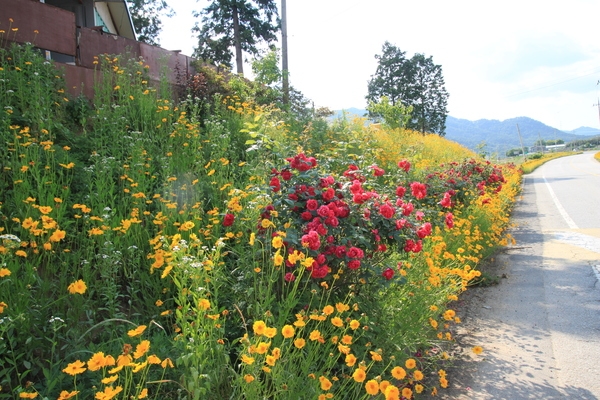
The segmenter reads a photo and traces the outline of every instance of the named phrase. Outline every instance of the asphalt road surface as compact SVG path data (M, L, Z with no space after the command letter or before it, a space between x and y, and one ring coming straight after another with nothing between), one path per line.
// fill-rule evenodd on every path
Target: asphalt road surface
M458 309L464 322L457 333L457 341L460 346L459 361L448 373L449 389L441 391L441 398L449 399L600 399L600 237L600 163L593 159L593 152L552 160L524 178L523 191L513 213L513 220L517 225L512 232L518 243L502 251L488 272L503 277L497 286L468 289ZM481 345L485 353L479 355L472 354L470 347Z

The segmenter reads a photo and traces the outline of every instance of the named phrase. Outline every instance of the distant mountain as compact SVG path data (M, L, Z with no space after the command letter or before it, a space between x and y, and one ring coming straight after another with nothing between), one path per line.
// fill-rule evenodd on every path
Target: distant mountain
M580 128L572 132L564 132L527 117L521 117L509 119L502 121L485 119L473 121L448 116L446 123L446 138L457 142L469 148L474 149L485 142L487 152L497 152L499 156L503 156L508 150L521 147L519 131L524 147L532 146L538 140L552 140L561 139L567 142L580 139L585 139L588 135L579 134L580 130L596 134L589 128Z
M345 114L348 119L351 119L355 117L364 117L366 113L367 115L367 110L355 108L348 108L350 109L337 110L333 111L334 115L330 118L335 119L337 119L341 118Z
M600 129L593 128L589 127L581 127L571 131L566 131L564 132L570 133L576 135L593 136L600 135Z
M459 143L468 148L475 150L485 142L485 150L490 153L497 153L502 158L508 150L522 147L519 136L519 130L524 147L531 147L538 140L552 140L561 139L567 142L588 138L590 136L600 135L600 130L588 127L581 127L571 131L562 131L544 124L536 120L526 117L519 117L501 121L484 119L473 121L448 116L446 122L446 138ZM333 119L341 118L344 113L350 119L356 116L362 117L368 112L364 109L350 108L349 109L334 111Z

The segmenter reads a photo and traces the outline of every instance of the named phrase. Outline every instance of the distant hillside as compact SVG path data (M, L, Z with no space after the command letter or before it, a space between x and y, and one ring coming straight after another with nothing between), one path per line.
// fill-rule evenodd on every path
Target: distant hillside
M364 117L367 112L367 111L363 109L353 108L348 108L350 109L339 110L335 110L333 116L330 118L335 119L343 118L342 117L345 113L347 118L351 119L358 116L359 117Z
M538 140L552 140L561 139L567 142L587 138L591 136L600 135L600 130L588 127L581 127L571 131L562 131L544 124L536 120L526 117L518 117L502 121L484 119L473 121L448 116L446 122L446 138L459 143L473 150L485 142L487 153L497 153L502 158L508 150L521 147L517 127L518 123L524 147L530 147ZM350 119L356 116L362 117L367 113L365 109L351 108L347 109L334 111L333 119L341 118L344 113Z
M497 152L502 157L508 150L521 147L517 125L518 125L523 142L523 146L527 147L532 146L536 140L552 140L561 139L567 142L588 137L587 135L573 134L581 130L590 131L592 128L579 128L572 133L564 132L527 117L514 118L502 121L485 119L473 121L448 116L446 123L446 138L457 142L469 148L474 149L485 141L487 152Z

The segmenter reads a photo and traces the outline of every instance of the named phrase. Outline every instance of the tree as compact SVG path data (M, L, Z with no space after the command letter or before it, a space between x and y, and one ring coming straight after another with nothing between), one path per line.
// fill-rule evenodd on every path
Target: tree
M224 64L230 66L233 56L231 49L235 50L236 65L238 74L243 74L243 64L242 51L255 55L259 54L258 46L259 42L271 43L277 40L277 33L279 29L279 22L277 8L274 0L214 0L199 13L195 13L195 17L202 16L202 27L195 26L194 31L198 32L198 46L193 54L198 58L218 64Z
M388 42L385 42L382 48L382 54L374 56L379 62L375 73L368 83L368 94L365 98L371 102L378 102L384 95L392 105L401 104L405 107L412 107L411 116L405 127L417 130L423 133L429 132L436 133L441 136L445 136L445 123L447 115L447 104L448 94L445 88L441 66L433 63L432 57L426 57L422 54L416 54L410 59L406 59L406 53Z
M161 16L173 17L174 13L173 9L169 6L165 0L127 0L132 20L137 36L137 40L152 45L159 45L158 37L162 26Z
M377 122L383 122L388 127L392 129L402 128L406 126L411 117L412 107L404 107L400 101L396 105L390 104L388 97L383 95L378 103L370 100L367 109L370 117L371 117Z

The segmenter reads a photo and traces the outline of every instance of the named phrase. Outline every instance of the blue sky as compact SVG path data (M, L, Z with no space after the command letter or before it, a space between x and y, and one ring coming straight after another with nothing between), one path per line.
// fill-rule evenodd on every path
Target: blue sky
M600 95L600 36L598 21L600 17L600 0L572 0L568 2L528 0L505 0L500 2L429 0L406 2L388 0L287 0L290 83L319 105L337 109L354 107L364 108L367 83L377 66L374 56L380 53L383 43L387 40L411 56L416 53L423 53L442 67L449 98L448 109L450 116L472 120L483 119L506 119L525 115L559 129L570 130L583 126L600 128L599 112L596 105ZM170 1L177 15L165 21L160 45L168 49L178 49L189 56L196 42L190 31L195 22L191 12L205 7L206 1Z

